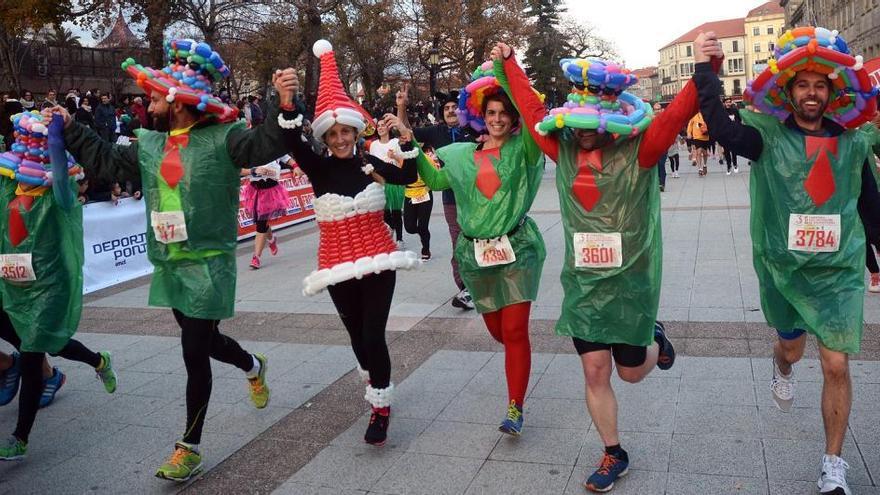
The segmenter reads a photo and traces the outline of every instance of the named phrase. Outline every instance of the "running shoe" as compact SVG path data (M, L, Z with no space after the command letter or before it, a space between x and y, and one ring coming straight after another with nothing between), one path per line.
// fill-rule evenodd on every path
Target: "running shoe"
M793 368L787 376L781 372L776 363L774 358L772 364L772 375L770 387L774 401L779 410L786 412L790 412L794 398L795 382L793 378Z
M599 467L584 483L584 487L590 491L603 493L610 491L613 487L616 480L621 477L625 476L628 472L628 460L622 459L604 452L604 456Z
M49 379L44 380L43 385L44 386L42 394L40 398L39 408L43 408L49 406L54 400L55 396L58 391L66 382L66 376L57 367L53 367L53 374Z
M424 249L422 249L421 256L421 262L425 262L431 259L431 255L430 250Z
M117 376L112 367L112 362L110 353L106 351L102 351L98 353L101 355L102 361L101 366L96 369L96 377L101 380L106 391L111 394L115 392L117 387Z
M727 176L730 176L731 175L731 171L729 169L726 173Z
M156 477L177 482L184 482L200 472L202 468L202 462L200 454L191 448L180 442L176 442L174 451L169 460L159 467L156 473Z
M248 378L250 393L250 398L256 408L261 409L267 407L270 397L270 390L266 384L267 364L267 357L258 353L253 355L260 363L260 370L258 376L253 378Z
M468 290L465 288L460 291L451 301L452 306L460 309L467 310L471 310L475 309L475 307L471 296Z
M273 237L269 240L268 245L271 255L274 256L278 254L278 250L277 239L273 234Z
M830 455L824 455L822 461L822 470L817 485L821 494L826 495L853 495L846 481L846 474L849 466L841 457Z
M740 173L739 172L738 167L736 166L733 167L733 172L736 174Z
M364 437L366 443L379 447L383 446L386 442L390 419L390 407L378 408L373 407L372 412L367 430Z
M20 382L19 353L15 352L12 355L13 364L10 368L0 373L0 406L6 405L12 401L16 395L19 387Z
M656 321L654 327L654 335L659 347L657 364L658 368L665 371L669 369L673 366L675 359L675 352L674 347L665 334L665 327L662 322Z
M870 280L868 290L869 292L876 293L880 292L880 273L871 273L870 276Z
M14 436L10 435L0 445L0 460L6 461L19 460L26 457L27 444L23 442Z
M260 268L261 264L260 257L254 254L250 263L250 268L255 270Z
M514 436L519 436L521 433L523 425L523 419L522 406L517 405L515 401L511 400L508 407L507 413L507 417L504 419L499 427L499 431Z

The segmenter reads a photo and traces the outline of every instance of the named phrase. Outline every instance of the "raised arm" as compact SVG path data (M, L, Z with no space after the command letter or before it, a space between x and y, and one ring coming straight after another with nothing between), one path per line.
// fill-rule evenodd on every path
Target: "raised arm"
M528 78L517 62L511 49L506 45L500 44L492 50L498 49L503 60L495 60L494 65L495 76L499 83L511 99L521 116L531 138L528 141L537 145L543 153L547 154L552 160L557 161L559 145L557 140L553 137L540 135L535 128L536 124L542 121L546 114L545 108L540 99L531 88ZM529 163L534 162L530 158Z
M379 174L387 183L401 185L405 185L410 184L418 180L416 159L418 151L413 146L411 140L404 142L402 141L399 148L402 154L403 164L401 168L392 163L387 162L371 154L366 154L365 158L373 167L375 172ZM401 157L394 156L396 159Z
M721 83L708 61L710 56L717 56L723 54L712 32L705 34L701 33L695 42L695 71L692 79L695 84L699 94L700 110L708 128L710 136L727 150L754 161L759 158L763 150L763 140L758 130L750 126L730 120L720 100Z
M417 163L418 174L428 187L430 189L434 191L446 190L451 188L446 171L445 169L435 167L430 158L429 159L419 147L419 154L416 159Z

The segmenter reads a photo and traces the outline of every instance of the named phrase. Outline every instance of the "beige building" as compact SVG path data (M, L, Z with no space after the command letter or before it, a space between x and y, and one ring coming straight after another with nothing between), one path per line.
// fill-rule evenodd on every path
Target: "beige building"
M746 86L746 43L744 18L738 18L704 23L689 31L666 45L659 50L660 60L658 67L661 94L664 101L671 100L682 89L693 73L694 69L693 43L700 32L714 31L719 39L726 56L720 75L725 95L740 97Z
M852 53L864 56L866 61L880 56L880 0L780 0L779 4L785 9L786 27L792 27L808 25L817 25L833 30L837 29L850 46Z
M638 82L634 85L627 89L627 91L646 101L654 101L659 99L660 92L658 72L657 68L653 66L632 70L632 74L638 78Z
M772 58L778 38L785 30L785 10L776 0L767 2L760 6L753 9L747 14L744 25L746 54L746 80L750 81L766 68L768 59Z

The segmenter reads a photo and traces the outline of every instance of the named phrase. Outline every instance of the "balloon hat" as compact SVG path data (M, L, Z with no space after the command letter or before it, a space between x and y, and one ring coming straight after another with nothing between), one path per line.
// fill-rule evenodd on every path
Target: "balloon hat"
M133 58L126 59L122 64L122 68L136 81L137 85L149 95L154 91L161 93L168 102L179 101L197 107L200 111L218 115L222 121L234 120L238 113L237 108L227 105L212 95L213 84L228 76L230 72L220 55L207 44L189 39L165 41L164 47L168 65L160 71L155 69L137 64Z
M598 59L567 58L560 61L561 68L565 76L574 85L562 107L552 109L547 117L536 125L536 130L543 135L568 127L575 129L596 130L600 133L607 132L624 137L635 136L647 128L653 117L653 111L649 105L634 95L625 91L629 87L637 83L638 79L622 66L611 62Z
M323 135L336 123L354 127L359 134L365 130L369 116L365 114L361 107L348 96L343 87L339 74L332 45L329 41L321 39L315 42L313 46L313 54L320 59L320 74L315 114L315 118L312 123L313 135L318 139L323 140Z
M487 96L503 91L494 75L493 61L486 61L475 69L471 77L471 82L458 93L458 106L457 113L461 127L469 126L476 131L483 133L486 129L482 108L483 102Z
M793 109L785 86L799 71L810 71L826 75L832 82L832 93L825 115L847 129L858 127L871 119L877 109L876 97L879 89L872 86L861 56L852 56L846 42L837 32L819 27L800 27L785 32L778 40L773 58L768 61L768 67L750 83L744 93L744 100L762 113L771 114L782 120L787 119Z

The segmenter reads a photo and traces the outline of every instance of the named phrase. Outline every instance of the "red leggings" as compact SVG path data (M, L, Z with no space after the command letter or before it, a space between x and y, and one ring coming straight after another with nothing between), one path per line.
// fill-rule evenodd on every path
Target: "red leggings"
M526 301L504 307L494 312L482 314L489 332L496 341L503 344L505 352L505 369L507 381L509 399L522 406L528 385L531 361L531 352L528 331L528 327L530 311L530 302Z

